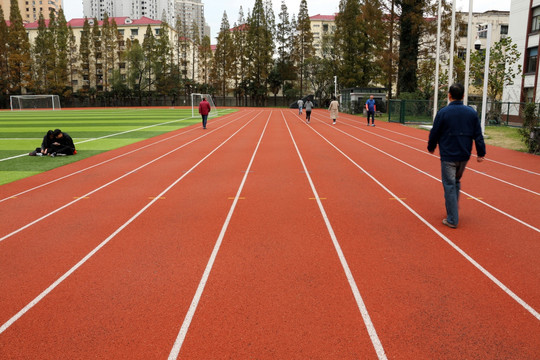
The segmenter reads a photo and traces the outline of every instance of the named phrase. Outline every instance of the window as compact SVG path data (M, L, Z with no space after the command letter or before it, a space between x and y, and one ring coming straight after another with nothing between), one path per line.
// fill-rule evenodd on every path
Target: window
M525 88L524 90L527 102L533 102L533 100L534 88Z
M530 32L538 32L540 29L540 7L537 7L532 9L532 13L531 26Z
M138 34L138 29L131 29L131 36L137 36Z
M459 26L459 37L467 37L468 29L468 24L466 23L460 23Z
M463 59L461 60L466 60L466 54L467 50L463 48L459 48L458 51L458 58Z
M328 24L323 24L323 32L328 32L328 28L329 28Z
M119 35L124 35L124 29L119 29L118 31Z
M527 60L526 73L535 73L536 71L538 49L536 46L535 48L531 48L527 50Z
M155 35L158 36L160 35L160 30L162 29L156 28L155 31Z
M508 33L508 25L501 25L500 34L503 35L507 35Z

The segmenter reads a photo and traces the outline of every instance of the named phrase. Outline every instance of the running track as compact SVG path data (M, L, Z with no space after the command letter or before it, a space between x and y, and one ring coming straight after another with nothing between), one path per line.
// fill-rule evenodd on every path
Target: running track
M444 211L439 159L426 152L427 132L381 122L374 129L355 117L343 115L333 127L325 110L315 110L309 126L291 110L245 109L210 122L206 132L196 125L87 159L0 187L0 359L487 359L540 359L540 158L488 146L488 161L479 164L472 158L464 177L459 229L453 230L441 225Z

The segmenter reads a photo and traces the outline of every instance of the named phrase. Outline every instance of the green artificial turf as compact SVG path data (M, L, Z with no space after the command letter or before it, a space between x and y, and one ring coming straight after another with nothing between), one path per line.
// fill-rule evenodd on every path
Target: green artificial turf
M200 123L200 116L192 117L191 109L166 109L128 108L118 109L107 109L68 110L54 111L47 110L39 111L0 111L0 185L45 171L92 156L99 153L114 149L195 124ZM58 128L67 133L73 138L77 151L77 155L62 157L49 157L27 156L29 152L40 146L44 135L49 129L53 130ZM220 117L235 110L219 110Z

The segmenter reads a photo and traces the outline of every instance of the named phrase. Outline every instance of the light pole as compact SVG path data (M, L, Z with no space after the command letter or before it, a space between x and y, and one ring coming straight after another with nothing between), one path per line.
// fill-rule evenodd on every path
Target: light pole
M489 67L490 57L491 35L491 24L483 24L478 26L478 34L485 32L487 32L486 52L485 59L484 73L483 90L482 109L481 122L482 134L486 133L485 132L485 123L487 111L487 93L488 89ZM481 46L479 39L475 43L475 49L479 50Z
M441 0L438 0L438 21L437 32L436 55L436 68L435 73L434 96L433 121L437 113L438 107L438 96L439 76L439 72L440 52L440 48L441 26Z
M334 95L337 100L337 76L334 76L334 84L335 90Z
M473 0L469 0L469 13L468 20L467 37L466 60L465 79L464 90L464 105L468 105L468 94L469 80L470 58L470 50L471 38L472 18L473 4Z

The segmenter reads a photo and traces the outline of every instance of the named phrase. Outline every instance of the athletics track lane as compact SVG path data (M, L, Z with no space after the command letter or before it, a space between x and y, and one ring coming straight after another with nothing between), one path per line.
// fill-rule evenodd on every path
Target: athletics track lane
M362 163L370 163L369 168L379 178L388 179L391 189L409 204L437 228L446 234L489 271L536 309L540 309L540 292L530 290L536 289L540 273L537 261L540 255L540 247L538 231L533 230L486 206L463 195L461 199L460 228L456 230L447 229L440 221L444 216L444 201L440 181L430 178L414 169L386 155L381 159L382 153L344 134L340 129L328 125L323 127L331 140L346 144L347 153L351 153L362 159ZM538 218L528 213L537 214L540 210L540 203L537 196L498 182L487 181L478 174L466 171L462 184L462 189L470 194L482 197L486 202L502 208L518 218L523 218L538 227ZM375 136L353 133L357 138L386 152L440 178L440 160L419 156L416 151L401 148L393 142L386 142ZM502 192L510 199L504 202L498 198ZM389 170L400 176L387 177ZM350 126L343 129L351 132Z
M388 194L328 144L314 145L320 137L314 133L298 137L299 148L304 149L306 163L313 168L312 177L322 197L327 197L324 204L350 265L389 359L434 358L504 358L514 359L535 358L540 356L540 322L513 300ZM443 216L433 215L434 210L443 206L439 197L425 195L439 193L440 184L409 168L394 162L341 134L322 117L326 123L313 122L310 127L298 120L305 128L312 127L326 136L348 155L414 208L429 219L436 228L454 240L471 241L467 236L471 226L454 231L439 224ZM512 272L512 279L522 277L529 287L520 288L520 295L534 300L538 298L538 275L525 272L518 266L508 270ZM429 204L425 209L417 209L420 204ZM496 219L508 224L508 220ZM516 251L519 245L513 244Z
M124 351L119 357L126 356L131 351L118 345L142 340L141 345L155 350L153 341L147 341L144 334L139 335L140 329L148 327L146 316L156 315L147 312L146 308L154 306L162 314L153 320L161 321L165 318L172 320L170 344L160 349L167 353L174 339L176 326L181 320L185 312L178 318L168 316L167 311L178 306L178 291L185 290L183 280L192 278L195 286L200 276L195 261L202 258L201 267L209 255L199 234L212 230L213 223L206 216L220 220L221 203L226 214L227 196L236 185L235 177L241 178L241 155L250 149L249 136L245 141L229 142L242 148L234 150L235 157L231 157L229 153L222 155L208 167L211 176L205 181L192 173L184 179L193 179L188 186L181 182L176 187L184 191L181 199L167 198L156 202L157 213L128 227L125 231L135 228L135 232L114 239L96 254L96 258L109 254L104 263L96 266L99 271L94 272L93 259L84 265L40 303L15 323L0 338L2 351L8 352L6 344L14 351L35 351L42 359L46 353L52 359L73 352L73 357L89 357L83 354L102 352L102 357ZM133 180L133 184L124 184L97 199L88 199L100 203L112 201L124 205L126 214L138 211L130 206L128 196L111 199L115 192L120 193L127 187L139 187L138 197L148 204L148 196L156 196L162 188L156 190L148 179L158 171L162 177L170 179L176 178L202 158L197 152L208 154L212 149L209 141L197 151L181 154L177 160L178 164L165 164L140 175L140 181ZM49 283L65 271L84 255L76 245L78 237L88 233L95 234L101 223L92 221L89 228L83 229L60 249L61 254L79 251L76 261L67 261L62 257L60 262L63 268L52 274L54 278L48 279ZM22 280L30 284L32 289L40 291L49 284L35 284L35 276L40 277L39 271L48 272L57 265L53 263L40 262L41 269L26 273L27 278ZM158 298L153 305L148 299L155 299L165 285L159 281L163 273L163 280L176 294L162 301ZM141 271L153 266L154 273L137 274L139 263L127 254L141 257ZM61 223L80 223L79 217L49 221L49 225ZM123 316L122 310L141 319L126 322L114 316ZM121 301L129 301L134 297L142 309L137 311L137 306L122 306ZM163 337L162 328L152 328L153 334L148 338ZM165 259L174 262L172 277L167 271ZM11 299L19 308L31 299ZM107 237L100 234L91 238L95 243L92 247ZM72 285L71 280L80 277L84 279L83 284ZM195 288L185 294L187 307ZM137 333L126 337L118 328ZM184 244L178 241L178 234L185 236L188 241ZM179 222L178 227L166 226L173 219ZM153 249L153 242L161 240L164 244ZM131 276L140 277L140 282L127 280ZM114 222L115 229L122 224L123 220ZM229 168L227 172L217 173L222 167ZM8 309L2 306L4 318ZM214 234L207 246L213 245ZM160 207L168 204L168 208L160 211ZM196 197L202 192L203 201ZM79 311L83 312L81 316L74 315ZM164 302L170 307L159 306ZM148 285L157 282L153 288ZM140 358L154 358L147 355ZM224 175L225 179L215 179ZM106 222L106 214L101 220ZM206 193L214 197L207 198ZM119 277L119 283L113 283ZM139 242L147 246L141 247ZM76 291L80 287L82 292Z
M271 118L229 226L195 315L180 353L180 359L223 358L246 359L306 359L310 358L329 359L375 359L376 355L338 258L300 161L280 112L274 111Z

